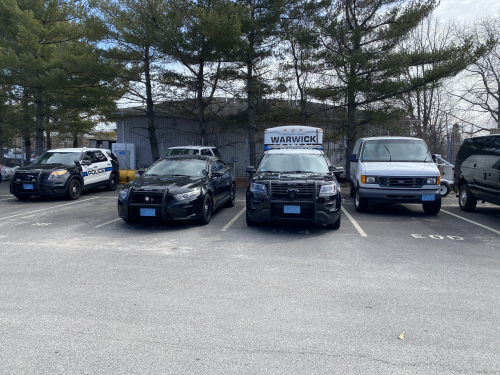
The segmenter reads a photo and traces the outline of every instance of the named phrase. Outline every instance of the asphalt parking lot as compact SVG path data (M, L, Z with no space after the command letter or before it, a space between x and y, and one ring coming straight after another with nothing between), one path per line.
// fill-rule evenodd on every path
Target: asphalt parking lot
M305 225L275 224L249 228L245 222L244 189L238 188L236 206L217 211L207 227L185 222L127 224L117 217L117 193L98 189L83 193L79 200L43 199L19 201L9 194L7 182L0 183L0 374L415 374L500 374L500 206L479 203L473 214L460 211L455 193L445 198L438 216L425 216L420 205L372 205L366 214L356 213L346 188L340 230Z

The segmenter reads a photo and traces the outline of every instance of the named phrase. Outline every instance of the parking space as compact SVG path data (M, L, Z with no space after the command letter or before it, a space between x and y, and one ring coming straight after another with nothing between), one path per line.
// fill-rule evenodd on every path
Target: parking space
M117 192L101 189L85 192L77 202L60 199L33 199L25 202L10 198L6 182L0 184L0 288L3 292L0 319L2 331L0 358L7 373L283 373L368 373L421 374L494 373L500 372L498 314L500 251L498 243L500 228L500 207L480 203L474 213L462 213L453 194L443 200L443 212L436 216L426 216L419 205L372 206L364 215L356 212L346 189L340 230L309 225L276 223L254 227L246 227L244 189L238 187L235 207L218 210L206 227L190 222L125 223L117 217Z

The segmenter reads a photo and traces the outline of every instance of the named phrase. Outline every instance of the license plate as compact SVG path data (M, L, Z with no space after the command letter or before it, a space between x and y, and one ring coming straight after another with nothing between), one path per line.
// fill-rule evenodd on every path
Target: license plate
M140 211L140 216L145 216L149 217L154 216L152 217L156 216L156 210L153 208L141 208Z
M284 205L284 213L293 214L300 214L300 206L296 205Z
M422 195L422 201L435 201L435 195L431 194L432 195Z
M26 190L32 190L34 189L34 185L32 184L23 184L23 189Z

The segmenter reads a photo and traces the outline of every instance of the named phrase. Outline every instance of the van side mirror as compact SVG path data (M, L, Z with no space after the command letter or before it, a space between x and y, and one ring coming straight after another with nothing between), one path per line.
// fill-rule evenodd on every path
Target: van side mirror
M358 162L359 159L358 159L356 154L352 154L348 156L348 161L353 162Z
M247 173L251 174L256 172L256 170L254 166L247 166L246 171Z

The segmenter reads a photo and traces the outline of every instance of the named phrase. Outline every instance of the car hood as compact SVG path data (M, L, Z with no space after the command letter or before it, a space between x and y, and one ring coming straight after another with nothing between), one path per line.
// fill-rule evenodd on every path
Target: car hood
M134 188L134 190L163 190L168 189L172 193L181 193L199 186L201 186L206 179L206 177L177 176L176 176L142 176L138 178L127 184L126 184L124 188Z
M253 181L257 182L260 180L273 180L286 181L301 182L305 183L309 181L335 181L335 178L331 174L315 173L289 173L267 172L257 172L253 177Z
M60 164L40 165L32 164L32 165L21 167L17 170L17 172L21 172L25 171L34 172L44 171L45 172L64 169L69 170L71 170L78 167L75 165L66 165Z
M387 176L412 176L427 177L439 176L439 171L434 163L414 162L365 162L363 164L366 175Z

